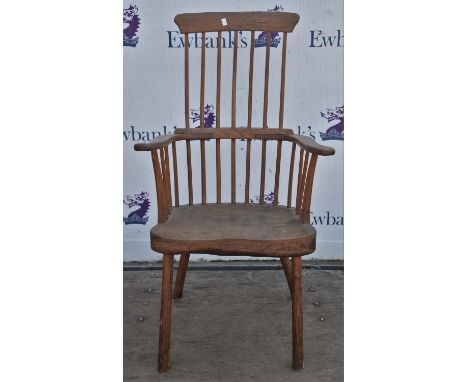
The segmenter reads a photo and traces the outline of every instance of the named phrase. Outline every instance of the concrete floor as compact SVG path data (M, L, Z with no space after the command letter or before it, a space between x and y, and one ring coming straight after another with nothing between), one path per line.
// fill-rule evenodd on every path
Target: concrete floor
M283 270L198 270L189 268L182 299L173 301L171 371L160 375L157 370L157 358L161 271L124 271L124 381L175 381L179 382L218 381L228 382L233 381L299 381L332 382L343 380L343 271L334 271L309 269L303 271L304 327L304 346L305 352L304 369L298 372L291 370L291 301Z

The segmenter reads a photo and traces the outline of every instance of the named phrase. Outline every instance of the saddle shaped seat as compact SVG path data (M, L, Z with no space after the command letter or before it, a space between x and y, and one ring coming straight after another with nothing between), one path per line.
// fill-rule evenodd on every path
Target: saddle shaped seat
M162 253L207 253L219 255L266 256L299 256L311 253L315 250L316 236L316 230L309 224L302 223L294 208L279 206L252 204L231 204L186 205L174 208L166 221L155 226L151 230L151 246L153 250Z

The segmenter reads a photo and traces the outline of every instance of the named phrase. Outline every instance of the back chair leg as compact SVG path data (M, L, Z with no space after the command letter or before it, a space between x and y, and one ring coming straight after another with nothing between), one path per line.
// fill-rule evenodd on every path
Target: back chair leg
M173 260L174 256L165 254L163 258L163 269L162 278L161 299L160 322L159 340L158 369L160 373L167 372L170 368L170 348L171 326L172 291L173 267Z
M296 256L292 258L292 280L293 284L292 305L292 332L293 354L293 360L292 367L294 370L298 370L302 369L304 356L303 343L303 312L302 289L302 260L300 256Z
M291 298L293 293L292 274L292 268L290 259L287 257L280 257L281 263L282 263L282 267L286 277L290 291L291 296Z
M189 260L190 254L181 254L179 262L179 264L174 287L173 296L174 299L178 299L178 298L182 297L185 278Z

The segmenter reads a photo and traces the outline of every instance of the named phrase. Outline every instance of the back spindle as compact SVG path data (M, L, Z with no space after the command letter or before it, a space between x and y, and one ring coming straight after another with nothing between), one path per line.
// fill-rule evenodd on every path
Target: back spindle
M285 76L286 55L287 45L287 33L283 31L283 43L282 54L281 75L280 98L279 121L279 129L283 129L284 109L284 98ZM280 169L282 150L282 141L280 140L277 144L277 158L275 176L274 202L274 205L277 206L278 202L279 195Z
M238 31L234 31L234 37L233 60L232 83L232 101L231 110L232 114L231 123L233 129L236 128L236 95L237 67ZM236 140L231 138L231 203L236 203Z
M205 31L202 34L202 41L201 66L200 92L200 128L204 128L204 104L205 82ZM206 173L205 150L205 140L201 139L200 142L201 178L202 200L202 204L206 204Z
M251 31L250 48L249 78L248 104L248 117L247 128L250 129L252 128L252 101L253 79L254 51L254 45L255 31ZM245 204L249 203L249 199L250 191L249 189L250 185L250 173L251 143L251 139L247 140L246 165L245 192Z
M271 33L267 31L266 53L265 63L264 80L264 93L263 116L263 123L262 127L267 128L268 105L268 101L269 79L269 73L270 53Z
M283 41L282 54L281 75L280 96L279 123L279 128L283 130L284 111L284 107L285 85L285 77L286 63L287 41L287 33L283 31Z
M220 102L221 80L221 59L222 32L218 30L217 62L217 74L216 97L216 128L220 128ZM220 145L220 139L216 139L216 176L217 198L217 204L221 203L221 168Z
M267 127L268 100L269 71L270 53L271 33L267 31L266 52L265 64L264 87L264 93L263 116L263 128L266 129ZM260 204L264 204L265 179L266 161L266 140L262 140L262 149L261 170L260 193Z
M175 141L173 144L172 142L172 148L173 168L174 190L175 202L175 206L178 207L179 205L179 198L178 177L177 158L176 143Z
M184 63L185 101L185 124L187 129L191 128L190 127L189 104L189 37L187 32L184 40L185 43L184 48ZM187 139L186 144L187 173L189 205L193 205L193 199L192 176L191 153L191 148L190 141ZM200 112L203 113L203 111Z

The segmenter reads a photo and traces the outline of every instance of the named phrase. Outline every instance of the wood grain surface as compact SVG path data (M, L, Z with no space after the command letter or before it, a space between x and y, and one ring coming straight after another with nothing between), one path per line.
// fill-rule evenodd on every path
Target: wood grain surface
M314 251L315 247L316 229L310 225L301 223L294 209L281 206L250 204L208 204L204 205L182 206L173 209L172 213L164 224L159 224L151 229L151 246L153 250L162 253L209 253L221 255L258 256L298 256L308 254Z
M190 13L180 14L175 17L174 21L178 26L181 33L228 31L259 31L282 32L292 32L299 20L300 16L296 13L282 12L206 12L204 13ZM225 19L226 25L223 25L222 19Z

